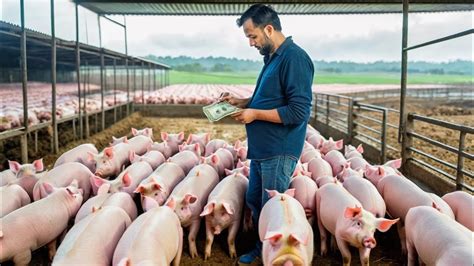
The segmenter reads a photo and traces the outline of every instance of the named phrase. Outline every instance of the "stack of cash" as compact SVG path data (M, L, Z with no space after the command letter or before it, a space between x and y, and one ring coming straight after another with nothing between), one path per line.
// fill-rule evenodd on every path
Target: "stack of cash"
M206 116L211 122L215 122L229 115L236 113L240 111L240 109L232 105L227 102L223 101L224 102L217 102L203 107L203 111Z

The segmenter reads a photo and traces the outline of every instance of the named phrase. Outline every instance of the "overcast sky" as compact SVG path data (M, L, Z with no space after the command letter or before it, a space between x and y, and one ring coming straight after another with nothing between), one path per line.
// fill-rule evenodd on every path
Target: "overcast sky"
M379 60L394 61L400 60L402 14L385 14L383 15L336 15L280 16L283 32L287 36L293 36L293 40L307 51L314 60L346 60L360 62L371 62ZM176 56L183 55L195 57L220 56L260 60L261 56L255 48L250 48L241 28L235 25L236 16L183 16L175 17L169 16L127 16L129 54L137 56L151 54L162 56ZM409 14L409 46L470 29L474 27L474 12L448 12L450 13ZM409 52L409 61L420 60L439 62L459 59L473 60L474 37L472 34L461 38ZM47 34L51 33L49 0L26 0L26 23L27 27ZM55 0L56 35L60 38L75 40L74 5L68 0ZM80 37L82 42L99 46L97 15L80 7ZM102 18L103 46L124 53L124 33L122 28ZM0 20L4 20L19 25L19 0L0 0ZM122 15L111 18L123 21Z

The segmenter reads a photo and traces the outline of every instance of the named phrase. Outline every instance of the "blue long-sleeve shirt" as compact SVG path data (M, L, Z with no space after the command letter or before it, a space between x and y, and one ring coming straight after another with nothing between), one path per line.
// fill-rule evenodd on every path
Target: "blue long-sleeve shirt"
M304 144L307 123L310 115L312 98L312 85L314 73L314 67L311 59L304 50L297 46L289 36L280 46L271 57L265 56L264 61L264 66L257 81L256 88L246 108L266 110L276 109L283 123L278 123L256 120L246 125L248 144L248 159L265 159L281 155L289 155L299 158Z

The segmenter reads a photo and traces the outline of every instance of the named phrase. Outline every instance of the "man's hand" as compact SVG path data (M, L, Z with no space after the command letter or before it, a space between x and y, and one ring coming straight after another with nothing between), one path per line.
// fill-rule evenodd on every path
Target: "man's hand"
M256 110L254 109L242 109L242 110L236 113L231 115L231 117L235 119L235 120L244 124L247 124L253 122L255 119L256 121Z
M219 102L225 101L232 105L242 109L246 107L249 100L249 98L245 99L240 99L235 97L228 92L223 92L218 99L218 103Z

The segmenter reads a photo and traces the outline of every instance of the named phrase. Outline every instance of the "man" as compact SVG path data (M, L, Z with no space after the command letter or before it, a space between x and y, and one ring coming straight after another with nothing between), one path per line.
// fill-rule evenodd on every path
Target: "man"
M307 124L311 110L312 92L311 88L314 74L314 69L310 56L292 41L291 37L286 38L283 34L277 13L271 7L261 4L254 4L237 20L237 25L243 28L245 35L249 40L249 44L259 50L260 54L264 56L264 66L257 81L256 88L252 96L247 99L238 99L227 93L223 94L220 99L243 109L231 117L246 125L248 144L248 158L251 159L249 185L246 197L247 204L252 211L253 224L258 227L258 221L261 209L268 199L268 195L265 189L283 192L289 187L290 179L302 150L304 143ZM255 249L239 258L239 265L248 265L257 263L260 259L262 243L258 240Z

